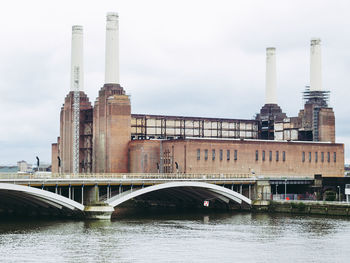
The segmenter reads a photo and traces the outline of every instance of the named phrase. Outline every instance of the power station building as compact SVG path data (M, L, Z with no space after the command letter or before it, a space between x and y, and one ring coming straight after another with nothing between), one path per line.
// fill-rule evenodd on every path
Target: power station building
M119 34L118 15L114 13L107 13L105 83L101 88L93 106L83 91L83 27L73 25L72 40L72 53L71 90L66 97L60 113L60 135L56 143L52 144L52 173L72 173L74 154L73 148L74 132L74 84L79 83L79 166L79 173L231 173L254 174L264 176L306 176L311 177L315 175L330 176L344 176L344 144L335 143L335 119L333 109L328 106L329 91L323 90L321 79L321 44L319 39L311 39L310 72L310 85L304 92L305 106L296 117L287 116L277 103L276 88L276 59L275 48L266 48L266 93L265 104L254 119L234 119L132 114L130 99L119 82ZM80 74L76 76L77 67Z

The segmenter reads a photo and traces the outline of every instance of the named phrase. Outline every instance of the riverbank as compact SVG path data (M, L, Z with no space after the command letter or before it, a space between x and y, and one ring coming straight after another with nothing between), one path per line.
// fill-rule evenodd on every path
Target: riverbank
M326 215L339 216L345 216L350 217L350 203L337 202L315 201L290 201L292 200L284 201L262 201L258 200L253 202L252 207L252 212L260 212L281 213L304 214Z

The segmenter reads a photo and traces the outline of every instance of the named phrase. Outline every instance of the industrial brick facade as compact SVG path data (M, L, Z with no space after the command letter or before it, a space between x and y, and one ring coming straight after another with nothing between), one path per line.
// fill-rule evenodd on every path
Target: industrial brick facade
M257 122L256 120L240 120L193 118L166 116L132 115L130 101L123 88L118 85L105 85L100 91L93 110L89 108L89 103L85 103L85 110L93 111L92 138L92 172L99 173L215 173L235 173L254 174L264 176L285 176L289 177L312 176L319 173L323 176L344 176L344 145L334 143L335 137L334 114L332 108L323 108L318 111L319 121L318 138L327 142L293 141L292 137L294 129L299 129L303 122L306 128L312 128L312 119L308 113L312 106L306 104L299 117L285 118L280 122L273 123L275 136L281 133L285 140L270 140L248 139L244 137ZM72 105L68 95L61 113L61 142L57 146L53 145L52 161L57 163L54 154L59 155L62 161L61 172L70 172L71 166L71 129L70 122L71 108L65 104ZM198 127L203 127L201 134L205 135L205 125L215 123L215 128L206 128L216 133L211 133L210 138L202 137L186 137L186 127L191 123L198 122ZM224 138L222 131L223 123L239 123L233 131L239 139ZM156 124L159 119L161 129L158 138L154 138L158 128ZM59 171L59 166L55 164L52 171ZM178 135L171 133L171 129L180 131ZM139 119L143 120L142 125L136 125ZM161 125L168 121L168 127ZM81 118L81 128L85 121ZM153 135L146 131L156 131ZM177 120L180 128L175 127ZM62 118L68 118L65 123ZM140 131L136 136L136 131Z
M194 173L247 173L265 176L313 176L320 173L324 176L341 176L344 172L344 149L342 144L291 142L264 141L256 140L213 141L207 140L183 140L181 141L169 141L163 143L163 152L170 152L169 158L171 163L169 171L175 171L174 163L178 162L178 168L179 172ZM307 159L311 153L311 160Z
M72 157L73 125L73 99L74 93L70 92L66 97L60 113L60 136L57 141L57 155L52 157L52 170L56 172L65 172L67 173L72 172ZM79 172L91 172L91 168L90 170L85 169L87 163L91 162L91 155L89 149L92 149L92 145L89 141L89 139L92 139L92 120L87 116L91 115L92 106L87 96L84 92L80 92L80 149L79 160L80 165ZM56 151L56 147L52 146L54 151ZM58 167L58 163L60 163L60 167Z
M57 172L59 171L59 162L57 157L59 156L58 147L58 143L54 143L52 144L51 153L52 165L51 170Z
M266 81L266 94L265 103L254 119L231 119L135 114L131 114L131 105L129 97L119 83L119 35L118 13L107 13L106 30L106 56L105 83L101 89L93 107L85 93L81 91L83 87L83 74L82 45L82 26L73 26L72 39L72 56L71 89L80 92L80 107L74 113L80 112L80 121L73 124L73 91L66 96L60 117L60 136L56 143L52 145L52 172L73 173L73 127L76 135L79 127L79 145L75 148L75 152L79 151L79 172L90 173L156 173L246 173L267 176L312 176L319 174L326 176L344 176L344 144L335 144L335 119L333 109L328 106L329 92L322 89L321 80L321 48L319 39L312 39L311 44L311 66L310 85L303 94L304 106L297 116L291 117L286 115L277 103L276 60L275 48L267 48ZM75 75L78 71L79 78Z
M293 142L250 140L217 140L195 139L186 139L184 140L142 140L130 142L129 150L130 162L130 172L136 173L141 172L155 173L161 170L166 173L201 173L205 174L222 173L255 174L259 176L313 177L316 173L325 176L342 176L344 172L344 148L343 144L305 142ZM159 154L162 149L161 157Z
M131 136L131 109L130 100L120 85L109 84L104 86L99 92L99 96L95 102L94 113L93 138L93 172L100 173L123 172L123 173L128 172L128 146Z
M332 108L324 108L319 111L319 122L318 133L319 141L326 141L335 142L335 118L334 113Z
M160 140L134 140L129 142L129 171L132 173L155 173L160 172L161 164L160 159L161 161L161 154L160 156L161 151L162 141Z

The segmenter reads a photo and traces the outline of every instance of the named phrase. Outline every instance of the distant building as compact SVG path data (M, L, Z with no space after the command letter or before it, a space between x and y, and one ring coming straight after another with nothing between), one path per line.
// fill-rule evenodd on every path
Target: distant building
M29 165L26 161L22 160L23 161L18 161L17 164L18 168L18 172L28 172L26 171L31 170L31 165Z

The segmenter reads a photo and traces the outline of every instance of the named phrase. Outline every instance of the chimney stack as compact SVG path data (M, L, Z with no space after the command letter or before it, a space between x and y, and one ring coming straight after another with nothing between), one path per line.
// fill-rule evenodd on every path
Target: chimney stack
M270 47L266 49L266 85L265 104L277 104L276 87L277 78L276 75L276 60L275 51L276 49L274 47Z
M82 91L84 86L83 79L83 27L79 25L75 25L73 26L72 27L72 36L71 57L71 91L75 90L74 80L75 78L76 70L78 67L79 75L79 90Z
M106 35L106 41L105 74L105 84L119 84L119 32L118 13L107 12Z
M317 38L315 38L311 40L310 65L310 91L321 91L322 89L322 74L321 53L321 40Z

